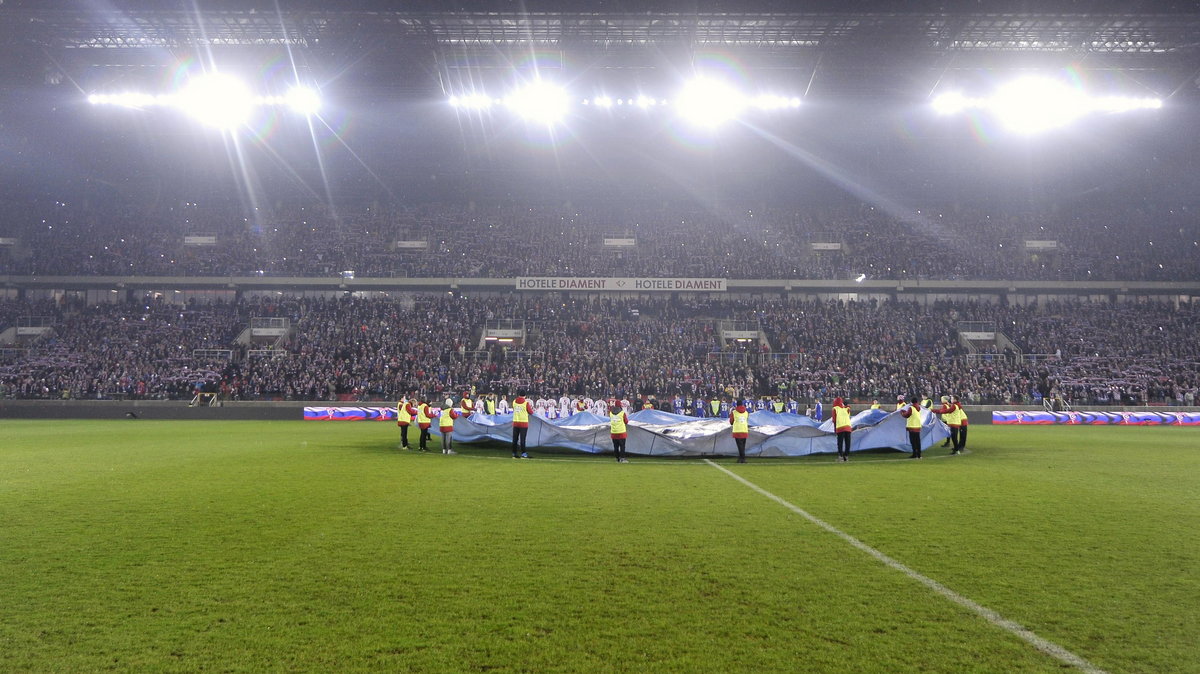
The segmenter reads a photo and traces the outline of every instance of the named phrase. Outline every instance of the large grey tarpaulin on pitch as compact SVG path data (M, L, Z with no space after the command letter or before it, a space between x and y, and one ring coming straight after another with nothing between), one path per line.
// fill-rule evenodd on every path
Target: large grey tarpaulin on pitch
M644 410L629 415L627 450L630 454L649 456L737 456L737 451L727 418L701 419L653 410ZM805 416L760 411L750 415L750 432L747 444L747 455L766 457L795 456L836 452L836 440L831 419L819 424ZM612 450L608 418L583 412L564 419L548 420L535 415L530 418L527 448L550 447L598 453ZM867 409L851 418L853 429L851 451L886 448L908 451L910 447L905 420L899 413ZM478 413L455 421L454 442L476 442L488 440L512 442L512 415L488 415ZM949 428L928 410L922 412L922 447L927 448L949 436Z

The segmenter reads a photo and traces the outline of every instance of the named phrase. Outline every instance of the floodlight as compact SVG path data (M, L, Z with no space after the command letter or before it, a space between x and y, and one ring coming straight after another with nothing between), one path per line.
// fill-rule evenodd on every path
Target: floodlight
M1162 100L1155 98L1137 98L1116 96L1096 98L1092 102L1093 110L1104 112L1124 112L1142 109L1158 109L1162 107Z
M169 104L169 97L162 96L158 97L147 93L131 92L116 94L93 94L88 97L88 102L95 105L113 105L132 108L143 108L158 105Z
M1087 99L1076 89L1046 78L1030 77L1016 80L1000 88L989 102L989 108L1005 126L1018 133L1030 134L1067 125L1088 111Z
M736 118L746 106L746 99L736 88L720 80L703 77L699 77L687 83L681 91L675 103L680 115L693 124L706 127L715 127L726 121Z
M862 283L865 279L867 274L863 273L854 278L856 283Z
M249 117L254 104L254 100L245 84L236 78L219 72L198 77L190 82L180 93L177 102L181 109L205 124L224 129L231 129L245 123Z
M764 94L754 98L753 105L757 108L767 111L777 110L792 107L798 107L799 99L795 98L789 99L788 97L772 94ZM794 101L797 105L792 105Z
M971 101L958 92L949 92L940 95L933 100L932 105L935 112L942 115L956 114L972 106Z
M543 81L538 80L512 93L505 101L508 106L520 116L528 120L542 123L548 125L552 125L560 121L566 114L569 101L567 93L562 87Z
M320 109L322 104L319 94L314 89L301 86L297 86L290 89L284 98L284 102L295 112L307 116L315 115Z
M484 93L470 93L462 95L450 97L450 104L454 107L475 110L482 110L490 107L493 103L491 98Z
M593 102L596 106L604 108L610 108L613 106L614 102L612 98L608 96L598 96L593 99Z

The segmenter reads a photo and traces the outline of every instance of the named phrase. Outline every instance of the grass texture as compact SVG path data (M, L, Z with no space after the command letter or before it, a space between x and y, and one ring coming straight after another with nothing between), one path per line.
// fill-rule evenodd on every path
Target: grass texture
M395 426L386 423L93 421L4 421L0 421L0 671L41 672L155 671L668 672L1052 672L1069 668L702 461L634 458L631 464L575 454L536 454L532 461L513 461L503 446L460 447L458 456L398 451ZM1200 672L1200 432L1189 428L975 427L968 455L952 457L935 448L921 462L902 460L903 453L857 453L847 465L816 457L721 465L908 566L1110 672Z

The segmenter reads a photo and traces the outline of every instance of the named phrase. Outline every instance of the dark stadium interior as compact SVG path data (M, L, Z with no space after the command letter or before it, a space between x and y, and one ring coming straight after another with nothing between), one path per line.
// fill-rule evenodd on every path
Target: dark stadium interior
M129 396L184 398L197 383L225 381L238 399L388 399L419 389L544 387L549 393L707 394L732 388L804 398L956 392L976 404L1038 403L1051 389L1090 404L1192 403L1198 383L1195 300L1200 291L1200 15L1189 3L1021 2L966 3L788 2L411 3L357 2L9 2L0 3L0 183L0 332L36 315L56 321L42 342L0 343L0 396L43 398ZM565 125L551 131L504 116L451 109L447 97L474 89L497 90L535 71L581 90L671 91L681 77L709 65L743 82L804 97L800 110L731 123L712 134L693 132L633 106L609 113L574 106ZM1036 71L1068 72L1098 92L1159 97L1163 108L1140 114L1095 116L1053 134L1024 138L929 112L932 93L954 87L982 89L1010 75ZM214 131L172 112L88 104L89 93L161 89L188 66L205 61L247 74L257 87L274 92L297 79L318 84L324 104L318 121L270 111L237 135ZM511 278L540 276L717 278L762 283L723 299L685 294L608 297L513 293ZM277 345L290 357L255 359L233 342L252 316L291 311L295 330ZM528 349L541 363L477 347L487 316L530 321ZM766 352L806 355L799 361L771 361L710 333L715 321L752 319L760 322ZM960 321L995 322L1017 348L969 352L955 332ZM612 339L597 347L586 335L608 315ZM635 237L636 251L606 252L603 238ZM814 254L809 245L824 238L845 244L839 254ZM375 286L325 283L350 270ZM424 254L394 250L404 238L429 242ZM1056 241L1055 252L1026 250L1030 238ZM209 248L182 245L192 234L217 238ZM463 292L456 279L476 282L485 292ZM898 363L898 343L920 355ZM211 363L194 351L230 351ZM119 327L137 322L142 338Z

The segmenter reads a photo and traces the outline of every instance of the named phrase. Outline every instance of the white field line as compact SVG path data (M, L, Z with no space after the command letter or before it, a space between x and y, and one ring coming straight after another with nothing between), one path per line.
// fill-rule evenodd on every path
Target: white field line
M833 454L828 454L828 461L818 461L812 460L802 462L791 460L805 457L778 457L760 458L751 456L747 458L760 465L769 465L779 459L784 460L776 465L809 467L844 466L841 462L836 461ZM576 456L548 456L544 455L533 457L529 461L579 463L616 463L611 455L582 453ZM678 457L644 456L633 454L630 459L630 464L640 463L658 465L702 466L694 457ZM498 450L496 455L466 454L458 454L457 459L513 460L507 450ZM882 463L895 463L899 465L907 465L904 461L897 459L869 459L857 458L848 463L855 464ZM932 455L926 454L925 459L954 459L954 456L947 454ZM397 449L399 453L419 455L419 453ZM440 451L436 452L431 451L426 454L431 456L440 455ZM720 459L733 460L736 456L725 456ZM971 454L971 450L966 449L961 455ZM712 458L703 458L705 462L710 462Z
M993 610L979 604L915 570L815 516L749 481L715 462L705 459L705 462L753 490L785 507L823 529L835 535L861 551L875 558L887 566L902 573L947 599L975 613L993 625L1013 634L1040 651L1089 674L1105 674L1103 670L1078 655L1040 636Z

